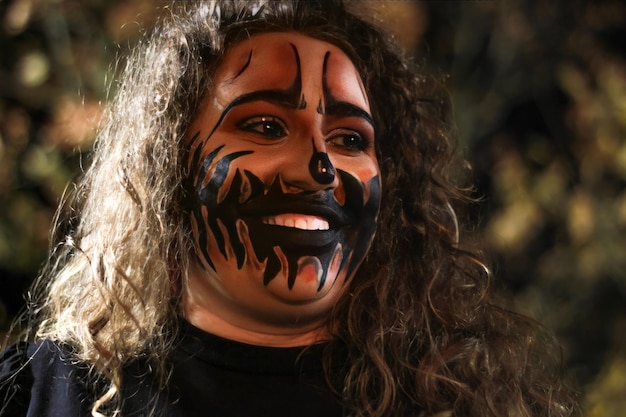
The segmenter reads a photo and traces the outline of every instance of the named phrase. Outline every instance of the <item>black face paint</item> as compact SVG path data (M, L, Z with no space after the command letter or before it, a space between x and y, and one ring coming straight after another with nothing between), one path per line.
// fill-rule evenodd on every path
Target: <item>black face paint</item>
M366 185L348 173L340 170L338 172L346 192L346 202L343 207L335 200L332 190L295 193L284 193L278 177L268 187L250 171L237 171L223 200L219 202L217 196L223 184L223 177L232 160L248 152L240 152L224 156L217 164L220 169L206 186L201 186L202 181L197 182L195 190L197 197L193 214L198 225L202 253L209 265L213 266L204 235L209 232L213 235L222 256L226 256L225 237L218 224L223 225L240 270L246 257L254 256L259 262L266 262L262 280L266 286L285 268L288 272L288 288L293 288L299 269L309 263L323 272L318 287L318 292L324 287L327 273L337 254L341 253L339 272L347 267L346 276L350 276L364 258L376 228L376 218L379 206L380 181L378 176L373 177L367 185L369 189L368 200L364 200ZM319 216L329 220L330 230L307 230L266 224L261 220L265 217L284 213L298 213ZM247 234L241 237L238 234L237 222L240 218L246 223ZM201 167L210 166L219 148L206 157ZM249 187L250 193L246 201L240 203L241 187ZM245 242L248 238L255 253L246 253ZM204 219L202 213L202 206L211 215ZM199 163L197 151L194 157L194 164ZM208 230L203 226L206 219ZM278 249L285 256L279 256ZM285 258L288 265L283 264Z
M334 181L335 177L335 169L330 160L327 153L317 151L313 140L313 149L314 153L309 163L309 170L312 176L318 183L323 184L330 184Z
M323 63L322 82L323 97L324 103L318 103L317 112L324 115L336 115L344 117L361 117L368 121L373 125L374 122L371 116L365 111L357 106L347 102L338 100L334 97L328 83L327 77L328 63L330 56L330 52L326 52Z
M231 81L232 82L238 78L238 77L244 73L249 66L251 62L253 54L253 52L251 49L248 53L247 59L243 66L233 78Z
M199 167L196 183L187 186L189 197L189 208L198 228L198 236L200 249L207 263L213 268L214 266L208 252L208 248L207 231L202 211L202 207L210 208L218 206L218 193L224 184L228 174L231 162L238 157L252 153L252 151L242 151L229 154L219 160L217 164L213 175L206 186L202 186L203 181L215 157L224 146L220 146L214 150L202 160L202 165L199 165L200 161L201 147L198 147L194 153L192 161L192 167ZM226 255L225 239L223 235L219 233L218 216L207 216L206 222L213 233L217 242L218 247L222 255ZM228 228L229 239L232 245L235 245L235 253L241 253L242 248L237 248L238 242L236 238L236 230ZM243 263L243 259L238 257L237 262L240 268Z

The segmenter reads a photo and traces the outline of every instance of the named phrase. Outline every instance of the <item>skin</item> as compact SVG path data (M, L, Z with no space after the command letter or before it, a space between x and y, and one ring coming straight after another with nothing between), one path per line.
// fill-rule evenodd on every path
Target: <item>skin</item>
M185 316L193 325L223 337L257 345L282 346L307 345L329 338L323 322L363 259L373 238L380 201L380 174L374 148L375 133L368 99L358 72L348 57L334 45L296 33L269 33L254 36L231 47L216 72L213 86L190 127L188 143L188 202L194 249L183 299Z

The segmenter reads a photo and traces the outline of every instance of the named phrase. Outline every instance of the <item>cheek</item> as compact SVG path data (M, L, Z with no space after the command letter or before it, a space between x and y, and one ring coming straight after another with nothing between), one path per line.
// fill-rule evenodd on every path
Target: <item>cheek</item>
M380 175L380 172L377 163L372 163L366 166L361 166L354 170L354 175L364 183L367 183L373 178Z
M234 182L236 175L250 172L264 183L270 183L272 178L277 174L275 164L268 163L272 158L264 158L249 149L240 148L236 150L231 147L219 147L219 152L215 157L211 157L211 152L203 159L192 160L190 164L190 179L193 183L191 192L196 195L199 201L210 207L220 204L227 195L239 194L238 201L243 202L248 198L251 192L251 184L246 181L247 176L243 175L243 181Z
M363 182L366 183L372 178L380 174L378 162L375 156L367 154L355 157L354 156L336 155L331 155L331 161L335 167L349 173Z
M370 194L370 189L369 184L372 179L376 177L380 177L380 172L378 164L376 160L371 158L355 158L357 159L339 160L335 166L339 169L346 172L359 181L363 188L363 197L365 201L369 200ZM345 184L335 190L335 197L341 205L345 204L346 192L345 188L346 184ZM377 198L379 196L373 196Z

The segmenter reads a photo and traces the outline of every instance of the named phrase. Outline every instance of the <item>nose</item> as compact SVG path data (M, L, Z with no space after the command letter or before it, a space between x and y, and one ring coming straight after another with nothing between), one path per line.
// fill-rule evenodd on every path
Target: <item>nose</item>
M290 168L283 171L282 176L283 182L291 188L306 191L313 191L325 189L331 189L337 187L338 181L335 168L325 148L325 143L322 141L316 142L315 138L311 138L311 151L300 154L297 160L292 161Z
M316 151L311 158L309 165L309 171L314 180L321 184L326 185L330 184L334 181L336 173L331 161L327 153L323 152Z

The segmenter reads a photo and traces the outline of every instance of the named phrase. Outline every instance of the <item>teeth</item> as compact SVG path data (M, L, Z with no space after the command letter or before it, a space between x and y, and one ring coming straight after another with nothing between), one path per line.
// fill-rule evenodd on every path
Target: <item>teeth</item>
M262 223L267 224L295 228L305 230L329 230L329 222L323 218L316 216L297 214L281 214L279 215L266 217L262 218Z

